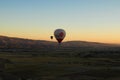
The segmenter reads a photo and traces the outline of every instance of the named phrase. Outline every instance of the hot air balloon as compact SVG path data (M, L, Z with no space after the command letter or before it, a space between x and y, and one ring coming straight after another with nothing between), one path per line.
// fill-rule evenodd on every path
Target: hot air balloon
M65 37L66 36L66 32L62 29L57 29L54 31L54 35L59 44L60 44Z
M53 39L53 36L50 36L51 39Z

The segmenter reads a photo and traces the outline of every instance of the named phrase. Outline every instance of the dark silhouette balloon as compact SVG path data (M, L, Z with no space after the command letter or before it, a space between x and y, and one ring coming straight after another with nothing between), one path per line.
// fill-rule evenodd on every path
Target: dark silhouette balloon
M59 43L61 43L64 38L65 38L66 34L66 32L62 29L56 29L54 33L54 35L56 39L58 42Z
M53 36L50 36L51 39L53 39Z

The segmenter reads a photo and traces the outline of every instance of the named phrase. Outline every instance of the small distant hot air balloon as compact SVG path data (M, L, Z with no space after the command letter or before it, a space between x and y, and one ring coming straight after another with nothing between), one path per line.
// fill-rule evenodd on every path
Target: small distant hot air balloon
M64 38L65 38L66 34L66 32L62 29L56 29L54 33L54 35L56 39L58 42L59 43L61 43Z
M53 39L53 36L50 36L51 39Z

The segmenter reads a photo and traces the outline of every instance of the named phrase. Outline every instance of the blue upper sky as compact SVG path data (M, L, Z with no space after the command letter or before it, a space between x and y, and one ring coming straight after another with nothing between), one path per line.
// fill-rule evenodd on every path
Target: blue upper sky
M0 33L1 35L5 35L12 36L29 38L36 39L42 39L49 40L49 36L53 34L54 30L57 28L62 28L66 30L67 34L65 41L66 40L81 40L94 41L105 42L120 43L120 38L118 37L120 33L120 0L0 0Z

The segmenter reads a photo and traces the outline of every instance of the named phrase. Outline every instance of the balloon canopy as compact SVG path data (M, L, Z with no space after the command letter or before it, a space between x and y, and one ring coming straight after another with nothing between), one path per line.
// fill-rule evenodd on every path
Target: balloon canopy
M53 39L53 36L50 36L51 39Z
M62 29L57 29L54 31L54 35L56 39L58 42L59 43L63 42L62 41L65 37L66 36L66 32Z

